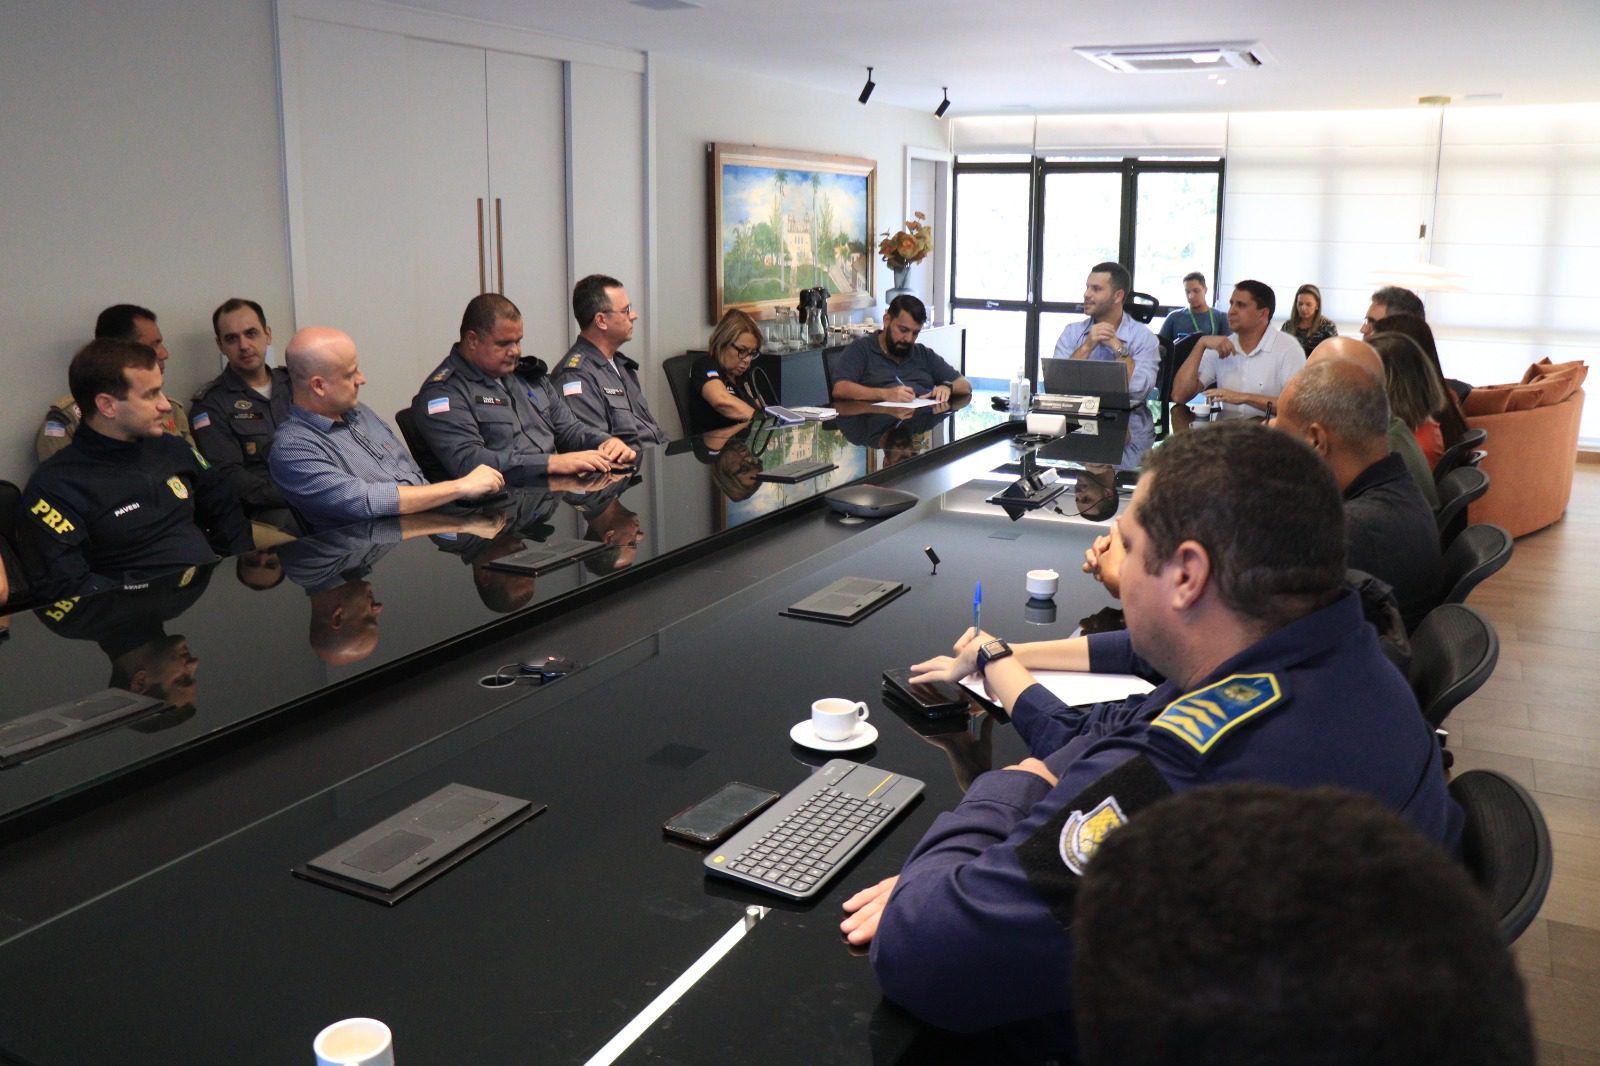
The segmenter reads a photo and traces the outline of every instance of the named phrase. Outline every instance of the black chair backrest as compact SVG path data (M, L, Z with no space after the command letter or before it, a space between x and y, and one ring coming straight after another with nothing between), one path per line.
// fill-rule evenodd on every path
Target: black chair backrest
M1442 546L1446 549L1467 525L1467 508L1471 502L1480 498L1489 490L1489 476L1477 467L1457 467L1438 483L1441 504L1435 513Z
M1507 530L1491 523L1479 523L1467 527L1451 543L1443 554L1440 603L1464 603L1470 593L1478 584L1503 568L1510 559L1513 549L1513 539Z
M21 504L21 489L16 485L8 481L0 480L0 536L13 546L16 542L16 533Z
M407 407L396 412L395 421L409 450L421 471L428 480L435 483L451 480L450 476L422 436L413 418L411 409Z
M1479 427L1470 429L1459 440L1444 451L1435 465L1433 472L1436 484L1442 483L1444 477L1464 463L1469 454L1480 447L1487 439L1487 431Z
M1448 789L1465 813L1462 841L1463 863L1487 895L1505 941L1512 944L1534 920L1546 896L1553 872L1553 850L1548 828L1536 801L1520 784L1501 772L1481 769L1464 772L1451 781Z
M1151 322L1159 307L1159 301L1152 295L1140 292L1129 291L1125 299L1124 310L1137 321L1144 324Z
M826 382L830 399L832 395L832 389L837 377L836 373L838 361L846 349L844 346L839 348L825 349L823 355L823 363Z
M692 365L697 356L691 352L667 357L661 365L665 375L680 419L683 435L687 436L698 432L693 423L689 376Z
M1453 708L1478 690L1492 674L1498 659L1499 645L1497 633L1485 617L1470 607L1460 604L1443 604L1430 611L1410 636L1412 657L1407 677L1424 717L1431 726L1438 728Z

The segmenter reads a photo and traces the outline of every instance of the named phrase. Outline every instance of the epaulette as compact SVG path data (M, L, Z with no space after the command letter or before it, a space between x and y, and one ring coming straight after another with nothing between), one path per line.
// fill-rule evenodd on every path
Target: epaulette
M1204 688L1191 692L1172 701L1151 723L1151 728L1165 730L1200 755L1206 755L1223 736L1242 723L1282 703L1285 697L1282 685L1274 673L1232 675Z
M442 383L448 379L454 372L454 368L446 366L441 368L427 379L427 383L432 384Z
M222 381L222 375L219 374L196 390L191 397L191 404L197 404L202 402L206 394L219 385Z
M562 369L577 369L583 361L584 353L580 351L571 354L562 365Z

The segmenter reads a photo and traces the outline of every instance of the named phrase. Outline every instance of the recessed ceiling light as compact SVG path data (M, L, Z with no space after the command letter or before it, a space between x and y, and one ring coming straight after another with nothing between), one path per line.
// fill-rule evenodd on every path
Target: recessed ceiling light
M1444 106L1450 104L1452 100L1451 96L1447 95L1424 95L1417 98L1417 104L1425 106Z
M633 5L652 10L661 11L667 11L702 8L704 4L698 0L628 0Z

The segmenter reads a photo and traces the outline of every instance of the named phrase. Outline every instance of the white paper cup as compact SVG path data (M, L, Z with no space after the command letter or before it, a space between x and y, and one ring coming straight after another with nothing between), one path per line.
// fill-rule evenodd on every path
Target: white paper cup
M869 712L866 703L840 698L822 698L812 704L811 719L814 731L818 738L827 741L843 741L848 739L856 732L860 722L868 718Z
M1026 579L1026 590L1032 598L1047 599L1053 597L1057 590L1059 581L1059 573L1052 569L1035 569L1027 572Z
M318 1066L393 1066L394 1061L391 1030L383 1022L369 1018L350 1018L331 1024L318 1033L313 1042L313 1048Z

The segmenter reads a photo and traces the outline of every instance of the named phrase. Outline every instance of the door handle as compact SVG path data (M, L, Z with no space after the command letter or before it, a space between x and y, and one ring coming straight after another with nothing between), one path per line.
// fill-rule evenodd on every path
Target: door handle
M484 198L477 198L476 202L477 214L478 242L480 282L480 293L487 292L484 216Z
M502 221L502 198L496 197L494 202L495 206L495 244L497 265L496 270L496 291L503 294L505 289L504 264L504 247Z

